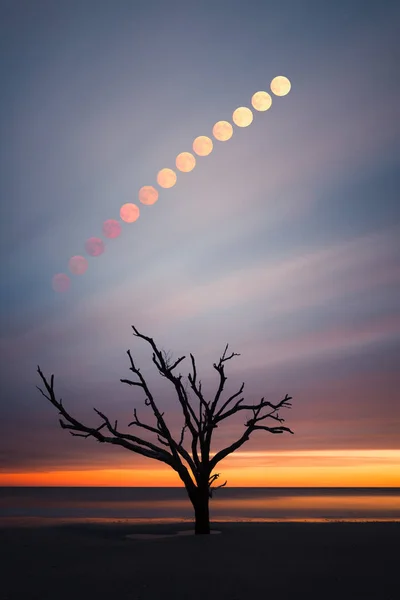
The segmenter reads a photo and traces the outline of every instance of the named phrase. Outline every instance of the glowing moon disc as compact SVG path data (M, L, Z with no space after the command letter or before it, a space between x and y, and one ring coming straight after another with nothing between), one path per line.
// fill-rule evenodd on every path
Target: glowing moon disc
M120 216L123 221L127 223L131 223L136 221L139 217L140 212L139 207L132 203L127 203L120 207Z
M85 273L88 267L88 262L86 258L82 256L78 255L77 256L73 256L69 261L68 266L69 266L69 270L75 275L81 275Z
M59 273L59 274L54 275L52 279L52 286L54 291L57 292L61 293L65 292L69 289L70 285L70 279L67 275L63 273Z
M143 204L147 205L151 205L155 203L158 199L159 194L157 190L152 186L144 186L140 188L138 196L139 196L139 201Z
M118 221L113 219L109 219L104 222L102 229L103 233L106 237L110 239L114 239L118 237L121 233L122 230L121 225Z
M270 108L272 104L272 100L271 95L264 91L257 91L252 97L251 102L253 107L258 111L265 111Z
M175 172L171 169L167 168L164 168L159 171L157 175L157 182L160 186L161 187L166 188L170 188L174 186L177 180L177 176Z
M233 127L229 122L225 121L218 121L214 126L212 131L215 138L220 141L227 141L232 137L233 133Z
M192 153L186 152L181 152L176 158L176 166L180 171L185 172L189 172L193 170L195 166L196 162L196 160Z
M288 94L291 88L291 84L288 78L281 76L276 76L271 82L270 86L273 93L277 96L284 96Z
M213 148L213 142L209 137L205 136L198 136L194 141L192 146L195 153L200 156L206 156L210 154Z
M94 237L90 237L85 243L85 248L87 253L91 256L95 257L101 255L104 251L105 250L104 243L100 238Z
M238 107L233 113L232 117L235 124L239 127L247 127L252 123L253 119L253 113L249 108L245 107Z

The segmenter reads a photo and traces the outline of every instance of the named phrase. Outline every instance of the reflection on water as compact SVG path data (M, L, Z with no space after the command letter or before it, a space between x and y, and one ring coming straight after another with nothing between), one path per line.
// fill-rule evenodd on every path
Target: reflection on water
M305 496L299 495L276 497L263 496L258 498L250 497L227 499L217 498L212 506L214 510L221 513L227 510L241 516L255 517L264 519L269 518L289 519L294 520L298 518L329 518L333 516L339 518L383 518L389 515L400 519L400 491L398 496L375 495L371 496L349 495L345 496L325 495L309 495Z
M129 522L187 522L193 519L193 510L183 488L5 488L0 488L0 524L23 519L36 519L39 524L43 519L70 520ZM400 521L400 488L245 488L223 488L216 493L210 504L211 519L215 521L239 521L243 522L260 521L307 521L312 522L339 521Z

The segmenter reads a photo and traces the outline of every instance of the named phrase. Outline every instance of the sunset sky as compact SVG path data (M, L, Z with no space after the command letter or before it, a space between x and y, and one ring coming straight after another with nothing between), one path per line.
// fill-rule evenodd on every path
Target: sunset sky
M4 1L0 9L1 140L0 161L0 294L1 308L0 485L91 485L174 486L182 483L169 467L121 449L74 437L59 427L57 411L36 391L38 363L46 375L55 374L56 391L71 414L93 426L101 424L92 407L97 407L126 430L135 406L143 422L155 423L140 391L118 381L130 375L126 351L129 347L174 431L180 432L182 417L171 387L157 374L145 343L132 336L132 323L176 356L195 354L205 390L211 395L218 381L213 367L228 341L232 350L242 355L227 363L227 392L233 393L244 380L248 404L265 397L273 403L290 393L294 407L280 414L296 435L256 432L250 441L216 469L230 486L400 486L400 94L398 29L400 10L399 2L291 0L134 0ZM272 93L272 107L264 112L253 111L255 120L247 127L234 126L231 140L215 142L210 156L198 157L194 171L181 174L174 165L177 154L191 150L196 136L212 136L213 125L222 119L231 122L234 109L250 105L251 96L260 89ZM245 414L218 428L213 450L231 443L242 433ZM278 74L291 79L290 94L276 98L268 87ZM157 173L165 167L177 171L177 184L167 190L157 186ZM140 206L140 217L132 223L120 222L119 211L126 202ZM89 267L83 275L71 275L67 262L76 254L88 258ZM138 202L141 186L156 186L160 199L151 206ZM88 256L84 244L90 237L102 237L106 250L98 257ZM58 273L68 273L72 286L63 294L52 290L52 277ZM110 240L101 232L104 221L119 219L123 233ZM183 376L189 371L190 360L180 365Z

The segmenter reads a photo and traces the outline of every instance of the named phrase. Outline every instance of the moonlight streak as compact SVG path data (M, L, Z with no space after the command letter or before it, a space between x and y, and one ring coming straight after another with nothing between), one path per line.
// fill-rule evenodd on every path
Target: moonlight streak
M232 120L235 125L242 128L249 126L253 121L253 113L250 108L242 106L237 108L232 115ZM213 140L207 136L198 136L193 142L192 148L194 153L201 157L209 156L213 149ZM291 82L286 76L277 76L271 81L270 88L273 94L278 97L286 96L291 91ZM178 171L185 173L192 171L196 165L196 157L190 152L182 152L176 157L175 164ZM159 187L165 189L173 188L177 181L177 174L173 169L163 168L158 172L156 180ZM212 135L218 141L227 141L233 136L233 125L227 121L219 121L213 126ZM271 95L264 91L258 91L251 97L251 106L258 111L266 111L271 107L272 101ZM138 200L145 205L153 205L158 201L159 193L155 186L146 185L141 187L138 193ZM133 223L139 218L140 212L139 207L132 203L126 203L120 207L120 219L126 223ZM68 265L70 272L74 275L81 275L85 273L88 267L88 260L83 256L77 255L70 258ZM88 256L96 257L102 254L105 249L103 239L96 237L91 237L85 243L85 249ZM122 230L120 222L114 219L109 219L104 222L102 230L105 237L111 239L118 237ZM64 273L57 273L52 280L52 286L55 292L66 292L70 287L70 277Z

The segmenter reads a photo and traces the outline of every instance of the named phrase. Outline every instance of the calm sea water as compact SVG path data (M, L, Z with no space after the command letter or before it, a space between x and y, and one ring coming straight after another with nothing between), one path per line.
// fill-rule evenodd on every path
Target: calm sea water
M29 518L43 519L94 520L128 520L134 522L178 522L191 521L193 517L192 507L183 488L113 488L19 487L0 487L0 518L2 523ZM400 488L222 488L210 502L211 520L216 521L275 521L390 520L400 521Z

